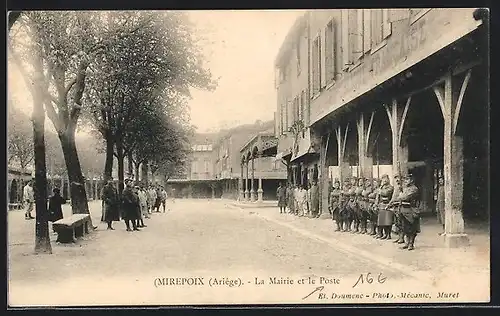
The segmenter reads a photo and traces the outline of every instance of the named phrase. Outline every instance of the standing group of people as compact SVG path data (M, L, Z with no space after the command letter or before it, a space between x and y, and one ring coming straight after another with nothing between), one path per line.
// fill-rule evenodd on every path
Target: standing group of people
M125 221L126 231L138 231L142 228L147 227L144 223L144 218L149 218L153 212L161 212L160 207L165 214L166 208L167 192L162 186L158 185L155 186L151 185L147 188L143 185L134 185L133 179L125 179L125 186L120 199L118 192L111 178L106 183L102 190L101 196L103 205L103 213L100 221L106 222L109 230L114 230L111 224L115 221L120 221L120 217Z
M401 249L413 250L415 239L420 230L420 217L418 204L419 198L419 192L414 182L412 175L408 174L402 179L396 174L395 179L395 186L391 185L389 177L384 175L379 179L374 180L359 178L346 179L342 188L339 181L335 180L334 184L329 196L329 209L336 226L336 231L371 235L377 239L390 240L393 225L398 236L394 243L404 244Z
M277 190L278 205L280 208L280 213L285 213L287 212L299 216L306 216L312 218L320 217L319 206L319 190L316 181L313 181L309 187L297 185L294 187L290 184L285 187L281 182Z

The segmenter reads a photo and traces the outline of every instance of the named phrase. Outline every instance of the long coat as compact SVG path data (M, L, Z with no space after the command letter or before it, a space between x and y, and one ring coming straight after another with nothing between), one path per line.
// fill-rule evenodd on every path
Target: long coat
M278 206L281 207L286 207L287 203L286 198L286 189L287 188L279 186L277 190Z
M140 218L140 206L139 199L136 193L130 188L126 187L123 191L122 196L122 206L123 204L122 216L124 220L136 220Z
M63 204L67 203L65 199L59 195L53 195L49 200L49 221L54 222L58 220L63 218L62 208L62 204Z
M120 221L120 205L116 188L112 185L105 185L102 191L103 209L103 213L102 220L106 222L115 221Z
M317 214L319 211L319 192L317 184L310 187L310 205L311 211L313 214Z

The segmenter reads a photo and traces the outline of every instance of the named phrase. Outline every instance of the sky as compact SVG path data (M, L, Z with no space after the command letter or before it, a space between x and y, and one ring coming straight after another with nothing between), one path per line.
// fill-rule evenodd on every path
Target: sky
M276 109L276 93L274 83L274 61L280 47L289 29L297 18L304 11L292 10L274 10L270 11L190 11L189 16L196 28L196 36L201 38L199 43L205 57L205 64L210 70L215 78L219 78L217 90L211 92L192 89L192 99L190 103L191 115L191 123L196 126L198 132L214 132L222 128L232 127L241 124L253 123L257 120L273 120L273 114ZM17 102L23 111L31 115L31 98L19 73L10 61L9 63L8 84L9 93L13 93Z

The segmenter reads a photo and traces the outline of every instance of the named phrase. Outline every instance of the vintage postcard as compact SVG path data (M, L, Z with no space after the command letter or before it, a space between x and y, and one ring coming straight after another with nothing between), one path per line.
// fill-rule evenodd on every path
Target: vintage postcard
M315 10L12 11L8 17L8 301L9 307L262 305L271 304L388 304L481 303L490 301L489 108L489 10L484 8L367 8Z

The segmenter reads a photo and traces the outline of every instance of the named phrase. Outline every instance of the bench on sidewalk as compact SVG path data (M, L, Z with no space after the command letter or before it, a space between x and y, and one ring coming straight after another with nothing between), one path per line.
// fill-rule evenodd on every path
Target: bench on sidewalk
M89 233L89 228L91 224L91 219L89 214L73 214L72 216L65 218L59 220L53 223L53 228L58 234L57 242L66 243L76 242L76 237L81 237Z
M18 210L22 209L22 204L20 203L9 203L8 206L8 210Z

